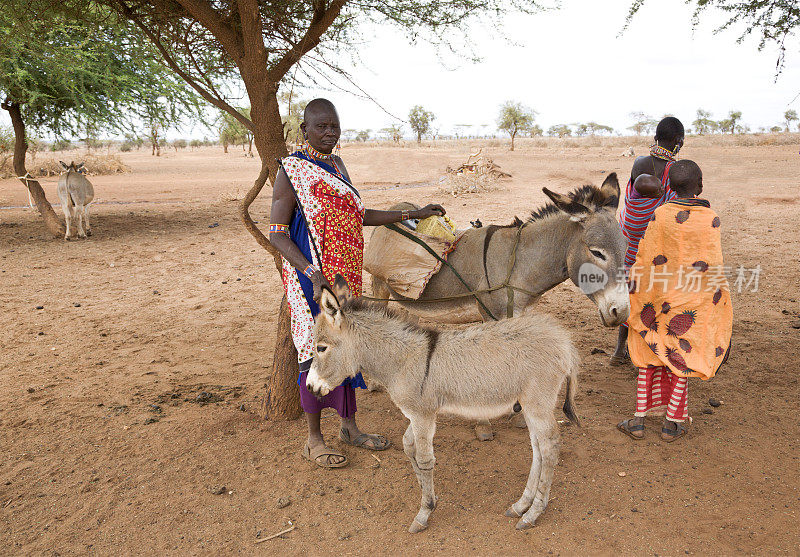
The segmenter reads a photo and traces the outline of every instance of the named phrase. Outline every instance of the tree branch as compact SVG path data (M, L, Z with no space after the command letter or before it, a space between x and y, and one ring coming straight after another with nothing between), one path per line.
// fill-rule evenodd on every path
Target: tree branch
M221 97L213 94L203 87L187 72L178 64L161 42L158 36L146 25L142 22L124 1L118 1L117 4L125 17L131 21L143 32L159 51L168 67L169 67L202 96L207 101L218 108L230 114L245 126L249 131L254 131L254 126L251 120L243 115L234 107L228 103Z
M269 71L271 81L279 82L292 66L296 63L307 53L318 45L322 36L333 23L348 0L333 0L326 10L324 1L320 0L315 2L314 14L311 23L301 41L293 46Z
M224 21L207 0L176 0L187 12L214 35L228 54L235 60L239 60L243 55L243 51L241 37L229 26Z

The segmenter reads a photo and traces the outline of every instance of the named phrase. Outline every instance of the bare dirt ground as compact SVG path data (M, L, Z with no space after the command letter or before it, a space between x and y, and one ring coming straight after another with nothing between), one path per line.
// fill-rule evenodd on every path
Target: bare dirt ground
M271 262L235 217L236 202L256 176L258 161L213 148L154 157L142 151L122 155L132 174L94 177L93 238L69 243L47 237L34 210L0 209L0 554L383 554L439 552L449 554L798 554L800 547L799 389L800 331L791 327L800 311L798 220L800 216L799 145L742 147L689 137L682 156L697 160L705 172L705 194L722 218L726 263L762 268L758 292L734 293L734 346L729 364L711 382L690 384L691 434L675 444L661 443L651 422L645 441L633 442L616 431L613 424L633 411L634 372L608 366L608 352L612 351L616 332L602 327L593 304L569 283L546 294L540 311L552 313L575 333L584 363L577 404L584 428L562 426L562 449L549 507L534 529L518 533L503 511L523 490L531 456L527 433L499 420L494 441L480 443L467 423L443 417L435 440L438 507L426 532L413 536L405 532L419 505L418 485L400 445L406 421L384 393L358 392L360 422L367 429L389 435L395 447L379 455L380 465L368 452L344 446L351 466L337 471L322 471L301 458L305 422L269 423L256 414L270 368L281 285ZM503 223L544 203L541 186L564 192L583 183L599 184L610 170L627 177L633 159L620 157L621 143L525 141L512 154L502 142L489 142L485 150L514 177L493 191L455 198L442 196L435 185L446 167L463 163L471 147L463 143L442 143L434 147L345 146L342 154L368 205L379 209L399 200L443 203L461 226L473 219ZM25 206L25 191L16 180L0 180L0 206ZM329 440L339 449L336 415L326 414L322 424ZM264 226L270 193L266 190L252 211ZM254 540L282 530L290 519L297 529L260 545ZM53 178L44 181L49 200L57 200ZM708 415L710 395L724 401Z

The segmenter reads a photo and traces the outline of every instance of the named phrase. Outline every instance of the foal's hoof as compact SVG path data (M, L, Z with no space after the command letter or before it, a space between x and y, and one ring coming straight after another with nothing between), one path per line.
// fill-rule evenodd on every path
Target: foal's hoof
M88 236L92 236L92 232L91 230L87 230L86 233L87 238Z
M511 421L512 425L518 428L526 428L527 426L524 415L520 413L521 414L516 414L512 417Z
M520 518L520 519L517 523L515 528L518 530L523 530L531 528L535 525L532 523L527 522L524 518Z
M520 518L522 515L518 513L514 510L513 506L510 506L504 513L505 516L511 518Z
M427 529L427 524L423 525L416 520L413 520L409 528L409 532L413 534L421 532Z
M72 239L68 236L65 236L64 239L65 241L69 241Z

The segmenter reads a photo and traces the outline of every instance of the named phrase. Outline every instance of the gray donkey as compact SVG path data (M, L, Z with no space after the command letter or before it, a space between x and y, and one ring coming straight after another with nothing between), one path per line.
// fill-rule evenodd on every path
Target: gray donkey
M65 217L66 225L65 240L70 240L71 234L71 225L74 215L77 225L77 234L80 239L91 235L91 230L89 222L89 206L93 199L94 193L92 183L79 171L84 167L84 163L75 164L73 160L68 166L63 161L59 161L66 173L61 175L58 182L57 191Z
M598 306L600 319L605 326L614 327L626 322L629 312L628 292L622 270L626 243L615 215L619 203L620 189L616 173L610 173L600 188L588 184L566 195L542 189L552 202L535 212L524 222L517 219L509 226L492 225L468 230L459 241L458 248L448 256L448 261L474 291L502 285L508 275L509 264L513 257L515 262L510 280L511 285L523 288L528 292L516 291L511 300L505 287L480 296L481 300L497 319L506 318L510 304L513 316L517 316L530 309L543 293L570 278ZM448 267L443 267L430 281L418 301L408 301L394 291L381 279L372 276L373 295L379 298L392 298L410 313L439 322L462 323L487 320L488 316L477 304L474 298L468 296L449 301L432 301L436 299L462 295L467 290ZM386 246L377 241L370 241L366 250L386 250ZM396 205L393 210L411 208L410 204ZM598 278L601 282L588 284L587 279ZM514 250L517 237L520 241Z
M436 505L433 482L434 455L432 441L435 433L437 413L445 413L471 419L489 419L508 414L515 408L523 413L529 432L534 456L524 493L506 512L507 517L520 517L516 529L530 528L547 506L554 471L558 458L559 431L553 413L562 384L568 382L563 410L569 420L577 423L574 406L579 359L568 332L551 317L529 313L517 318L473 325L464 329L438 331L424 328L411 323L383 305L352 297L344 278L337 275L332 291L324 287L320 301L321 311L315 322L316 347L305 387L316 396L324 396L347 377L352 377L363 368L385 386L390 397L410 422L403 438L404 448L422 489L421 506L409 529L413 533L427 529L429 516Z

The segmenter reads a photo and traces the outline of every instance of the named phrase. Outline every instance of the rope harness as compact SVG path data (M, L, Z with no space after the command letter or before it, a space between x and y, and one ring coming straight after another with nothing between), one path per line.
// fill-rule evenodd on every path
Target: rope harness
M32 209L35 208L32 200L30 191L30 187L28 183L30 181L35 181L37 180L28 173L30 172L26 172L25 176L18 176L17 178L24 181L28 196L29 207Z
M538 296L539 294L511 284L511 278L516 262L516 256L522 230L526 223L522 223L517 229L511 254L509 260L506 278L502 284L484 289L472 290L461 276L451 264L437 254L426 242L394 224L383 225L420 245L440 262L451 270L456 277L467 290L465 293L444 297L428 299L410 299L378 298L362 296L366 300L383 302L424 303L440 302L456 300L467 297L474 297L478 305L495 321L499 321L480 299L478 294L488 294L505 288L507 293L506 318L513 318L514 298L514 292L518 291L531 296Z

